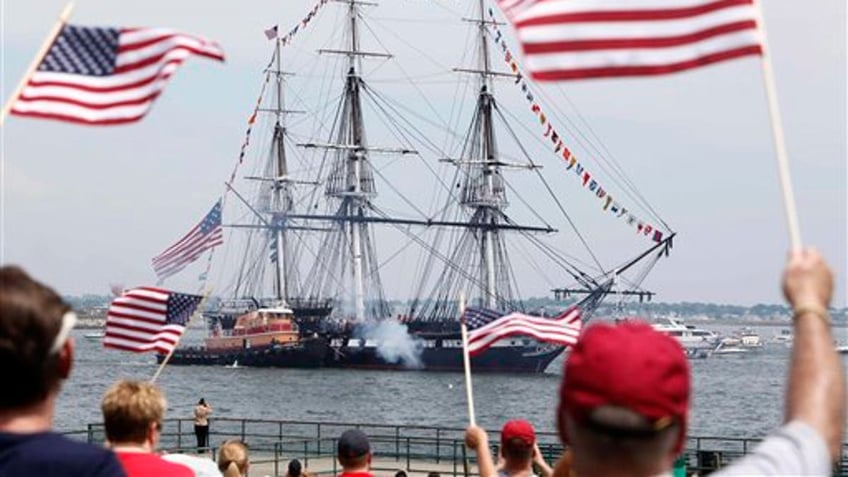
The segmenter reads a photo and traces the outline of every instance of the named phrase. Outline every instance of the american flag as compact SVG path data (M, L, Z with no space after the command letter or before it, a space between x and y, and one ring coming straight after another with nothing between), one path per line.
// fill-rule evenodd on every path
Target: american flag
M92 125L106 125L128 123L141 119L149 110L171 76L185 59L193 54L223 61L223 51L217 44L205 39L159 28L125 28L87 27L65 24L13 106L11 112L16 115L67 121Z
M504 315L500 311L485 308L473 307L467 307L461 319L465 320L468 331L473 330L491 322Z
M762 55L761 41L757 27L757 9L752 0L498 0L499 5L513 24L525 54L527 67L536 80L567 80L598 77L648 75L672 73L747 55Z
M156 351L167 354L176 346L185 328L187 322L202 300L201 296L189 295L151 287L138 287L126 291L112 301L108 310L103 342L105 347L134 352Z
M536 317L517 312L500 317L470 332L468 336L468 353L473 356L481 353L498 341L509 336L521 335L532 337L539 341L567 346L577 342L582 325L580 308L572 307L555 318L548 318Z
M223 243L223 233L221 220L222 204L220 198L207 215L179 241L152 259L153 268L160 281L180 271L198 258L203 252Z
M265 35L268 40L272 40L277 38L278 36L278 25L275 25L272 27L264 30Z

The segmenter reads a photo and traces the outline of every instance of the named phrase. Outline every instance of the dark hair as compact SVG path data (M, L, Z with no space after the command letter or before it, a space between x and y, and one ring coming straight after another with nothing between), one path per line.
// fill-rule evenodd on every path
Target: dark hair
M198 405L206 405L205 399L204 398L200 398L200 401L199 399Z
M528 444L520 438L515 437L504 442L503 443L502 453L505 459L512 461L516 461L521 462L530 460L532 458L533 446Z
M428 473L428 477L440 477L440 473L435 471L431 471Z
M63 315L71 309L54 290L34 280L23 270L16 266L0 266L0 374L10 383L0 395L0 409L12 409L36 403L46 398L51 391L57 388L61 379L59 368L59 353L50 355L50 348L61 327Z
M400 470L396 472L394 477L407 477L407 473L403 470Z
M650 472L657 459L673 451L683 431L679 419L671 420L668 425L659 429L646 418L633 411L613 406L603 406L593 411L581 422L576 422L570 417L564 417L574 449L590 461L602 463L609 468L623 468L634 469L640 473Z
M288 464L288 477L299 477L302 471L302 467L300 461L296 459L292 459Z

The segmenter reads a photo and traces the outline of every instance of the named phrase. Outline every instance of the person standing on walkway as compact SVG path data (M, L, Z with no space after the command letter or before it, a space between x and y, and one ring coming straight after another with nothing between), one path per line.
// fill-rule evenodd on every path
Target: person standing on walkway
M236 440L228 440L219 448L218 457L218 468L224 477L243 477L247 476L250 465L247 445L240 441Z
M342 472L338 477L374 477L370 470L372 455L368 438L360 429L351 429L344 432L339 438L337 448L337 459L342 468Z
M497 469L493 463L489 451L488 438L485 431L478 426L470 426L466 436L466 444L477 452L479 473L481 477L535 477L533 466L535 464L538 468L542 477L551 477L553 471L544 459L539 449L534 428L527 420L515 419L507 422L502 428L501 435L500 461Z
M101 405L105 431L108 444L116 453L129 477L194 477L194 471L183 465L166 461L156 453L160 438L165 411L167 407L165 397L159 389L149 382L122 380L112 385L105 393Z
M597 324L587 328L566 361L557 416L560 437L574 448L574 468L577 475L608 476L654 476L669 473L685 445L691 388L689 366L679 342L642 322L629 321L618 325ZM826 263L816 250L804 249L791 252L783 277L783 292L793 311L794 340L786 389L784 425L770 434L749 454L712 475L830 475L832 463L840 458L843 428L846 416L845 377L841 361L834 347L828 310L833 288L833 277Z
M201 398L194 409L194 429L197 441L198 452L204 452L208 446L209 426L208 416L212 413L212 408L206 402L204 398Z
M69 377L74 361L74 341L70 335L77 316L55 291L31 278L24 270L15 266L2 266L0 270L0 375L6 383L0 395L0 477L28 476L51 477L123 477L125 473L114 453L101 447L73 440L52 431L57 399L63 382Z
M544 459L538 446L534 428L528 421L520 419L509 420L503 427L501 434L501 455L503 459L503 465L498 472L499 477L518 477L535 476L533 466L537 467L542 477L551 477L552 469Z

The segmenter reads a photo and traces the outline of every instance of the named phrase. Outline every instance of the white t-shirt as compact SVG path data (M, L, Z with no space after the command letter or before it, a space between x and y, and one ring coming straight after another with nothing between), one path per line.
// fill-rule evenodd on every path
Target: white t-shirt
M173 453L175 454L167 454L162 456L163 459L176 463L178 463L190 468L194 472L196 477L221 477L222 475L217 466L211 459L202 457L185 454Z
M750 453L715 473L711 476L790 475L817 476L831 476L831 462L828 450L823 438L811 426L799 421L792 421L771 434Z

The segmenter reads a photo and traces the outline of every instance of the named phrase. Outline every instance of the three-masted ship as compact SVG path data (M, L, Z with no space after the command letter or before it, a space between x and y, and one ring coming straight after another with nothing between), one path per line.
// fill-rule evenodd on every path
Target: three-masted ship
M446 133L462 139L455 151L443 151L406 121L394 117L405 108L384 99L363 74L363 62L390 59L389 53L364 50L361 44L362 10L375 4L348 0L332 3L345 9L343 46L319 51L335 58L342 87L334 111L312 122L315 131L293 133L290 116L305 112L286 109L287 73L283 70L284 46L278 38L273 59L266 71L266 83L274 86L270 100L257 110L269 124L270 140L254 174L242 177L251 195L229 182L229 202L243 211L229 215L230 238L239 233L247 238L229 240L231 247L243 250L231 260L229 294L205 313L210 334L202 347L177 348L171 360L175 364L233 364L259 366L447 370L463 369L459 295L466 294L470 306L506 313L529 310L520 296L510 251L512 241L520 240L539 250L549 268L559 270L558 279L574 281L577 285L557 288L558 295L577 296L583 319L588 320L602 300L609 295L651 296L635 281L626 283L620 277L643 260L651 265L669 250L671 234L612 269L587 272L542 238L559 232L547 222L525 225L507 213L510 172L537 174L540 167L520 146L505 154L499 149L500 134L515 135L509 125L499 131L497 122L508 122L494 93L495 80L516 77L514 72L501 72L492 66L491 18L482 0L476 6L476 18L467 19L475 30L477 65L454 69L455 74L472 78L474 94L467 99L473 106L465 131ZM542 372L565 348L518 337L501 341L471 360L475 372ZM379 252L385 250L379 230L388 228L402 237L419 251L419 266L403 278L413 283L417 295L405 304L392 306L385 296ZM425 177L416 178L418 190L398 191L378 166L380 161L409 157L447 167L453 174L432 180L444 198L428 212L414 202L437 201L425 192ZM368 141L365 100L395 119L391 136L399 139L401 145L377 145ZM382 204L378 195L378 181L384 181L418 216L399 216L389 212L393 204ZM548 184L543 184L567 222L572 222ZM298 155L298 167L291 168L292 146ZM430 151L429 158L417 150L416 141Z

